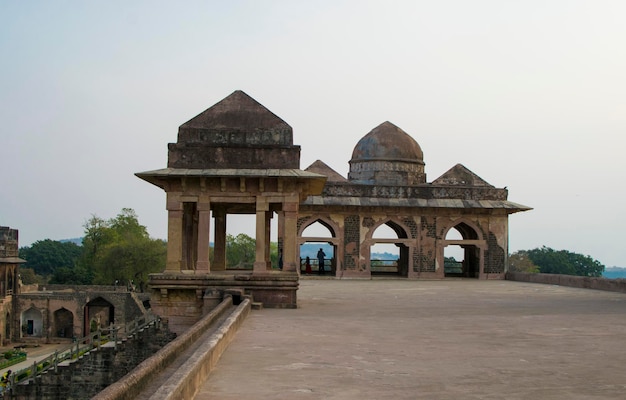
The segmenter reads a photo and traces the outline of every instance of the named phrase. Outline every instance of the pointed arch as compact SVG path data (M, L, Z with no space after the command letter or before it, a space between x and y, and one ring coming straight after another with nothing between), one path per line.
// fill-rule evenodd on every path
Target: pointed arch
M387 218L382 220L375 224L370 228L366 234L366 239L370 240L375 239L374 234L381 226L385 225L392 229L396 234L398 239L408 239L409 237L408 233L410 230L402 223L395 220L391 218Z
M480 278L484 273L484 256L487 244L482 230L477 223L464 218L458 218L448 222L442 232L442 239L438 247L438 257L443 268L443 275L446 277L463 277ZM462 250L463 259L451 265L446 266L445 252L447 246L459 246ZM460 234L461 238L452 238L450 234L452 230L456 230Z
M115 308L113 304L100 296L88 302L85 306L84 331L85 335L99 328L103 328L114 322L115 318Z
M340 228L337 223L327 216L317 215L312 215L298 227L297 250L297 256L299 260L299 265L298 272L303 273L308 273L312 272L311 268L306 265L306 256L308 255L309 259L309 264L314 264L313 269L319 271L316 262L316 256L307 254L303 254L303 245L315 243L316 247L319 245L325 246L330 245L324 253L326 254L326 260L324 264L324 271L336 275L341 268L338 264L343 256L343 250L339 245L341 238L338 237L338 233L341 232ZM328 230L331 236L317 237L319 236L303 236L304 230L317 223L321 224Z
M393 275L403 277L409 277L409 260L411 260L411 248L414 244L414 240L409 237L410 229L404 224L392 218L385 218L371 225L366 234L363 251L369 261L368 268L370 274L383 275ZM379 250L374 247L383 247L391 245L396 247L393 248L393 259L374 259L372 249ZM377 237L376 233L383 226L390 228L395 234L396 238L385 238Z
M332 238L336 238L339 228L336 223L329 218L322 216L312 216L310 220L305 223L301 225L298 231L298 236L302 237L305 230L314 224L319 223L323 226L328 229L330 233Z
M481 229L473 222L465 218L460 218L453 221L444 228L442 236L445 239L451 229L456 229L461 235L464 240L484 240L484 235Z
M53 312L53 323L54 325L53 334L58 337L65 338L70 338L74 336L74 314L69 310L63 307Z
M21 314L21 320L22 336L32 336L41 337L43 332L43 321L42 312L33 305Z

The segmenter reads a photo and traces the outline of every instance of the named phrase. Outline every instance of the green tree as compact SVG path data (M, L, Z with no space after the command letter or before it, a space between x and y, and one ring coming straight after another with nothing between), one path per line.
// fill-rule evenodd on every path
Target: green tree
M227 268L252 268L255 260L256 252L256 240L245 234L242 233L235 236L228 234L226 238L226 263Z
M526 251L528 256L533 263L538 266L541 273L561 274L583 276L600 277L605 268L603 264L589 256L576 253L565 250L556 250L543 246L544 247Z
M36 274L43 276L51 276L57 268L64 267L73 267L80 257L82 252L82 248L74 243L68 242L63 242L46 239L37 241L30 246L20 248L19 253L20 257L26 260L24 267L33 269Z
M40 284L45 282L44 278L41 276L36 274L32 268L28 268L20 267L19 270L20 277L22 281L22 283L26 285L35 284Z
M521 250L510 255L509 258L509 271L514 272L535 273L539 273L539 266L535 265L529 256L528 251Z
M82 266L76 266L72 268L64 267L56 269L53 274L49 281L50 284L57 284L80 285L88 285L92 283L93 279L93 273Z
M148 273L164 271L166 256L166 243L162 240L150 238L145 226L141 225L134 210L125 207L115 218L105 221L94 216L85 225L85 233L84 246L87 251L84 260L90 264L94 272L94 284L112 284L117 281L121 284L127 284L131 282L138 284L147 281Z
M109 246L104 250L95 267L96 275L93 283L102 284L111 284L117 281L121 283L127 284L131 282L138 284L147 282L148 274L163 271L165 267L166 253L167 249L166 242L162 240L146 238L142 239L135 238L128 240L121 240Z

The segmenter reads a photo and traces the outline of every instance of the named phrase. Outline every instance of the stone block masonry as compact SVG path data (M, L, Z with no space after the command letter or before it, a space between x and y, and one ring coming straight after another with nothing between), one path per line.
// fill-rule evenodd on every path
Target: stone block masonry
M131 337L115 345L110 342L81 356L77 359L70 362L64 362L58 365L56 372L52 369L36 378L29 380L27 384L18 384L13 387L9 398L21 400L63 400L70 399L75 400L90 399L105 388L118 380L128 373L140 363L151 356L173 339L175 335L163 326L159 329L152 327L144 329Z

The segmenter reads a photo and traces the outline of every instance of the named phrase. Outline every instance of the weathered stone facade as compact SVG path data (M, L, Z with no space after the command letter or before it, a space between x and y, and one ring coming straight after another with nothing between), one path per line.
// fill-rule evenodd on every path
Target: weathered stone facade
M85 286L49 285L38 291L23 293L14 296L15 318L12 324L14 328L12 334L13 339L25 342L56 342L69 341L73 338L86 336L95 328L108 328L110 324L123 325L148 313L143 303L148 299L141 299L141 294L128 291L124 288L111 286Z
M168 168L138 173L137 176L161 188L166 192L168 216L168 246L166 270L161 274L151 274L149 284L153 299L152 304L155 312L170 321L170 326L175 330L178 323L186 325L196 321L210 310L210 306L205 304L205 293L214 293L239 288L268 307L296 307L297 273L297 218L299 205L309 194L320 194L326 177L299 169L300 147L293 144L293 134L290 126L242 91L236 91L229 96L179 127L178 141L169 145ZM228 214L255 214L256 242L256 255L252 273L226 271L226 228ZM270 259L271 218L278 216L278 230L282 267L280 272L273 270ZM214 258L209 262L209 244L212 235L214 244Z
M301 263L300 244L307 242L329 243L334 248L330 268L339 278L368 278L372 276L370 249L376 243L394 244L400 249L395 268L397 275L409 278L444 278L444 248L449 245L461 245L465 252L462 276L504 279L508 246L508 214L530 208L507 201L507 189L496 188L459 164L431 183L427 182L422 149L412 137L390 122L384 122L361 139L353 149L348 180L319 160L304 171L299 169L300 147L294 145L291 127L245 93L237 91L179 127L178 142L169 145L168 168L138 173L137 176L166 191L168 216L168 255L166 270L149 278L153 306L159 315L187 324L197 320L209 310L206 298L229 288L239 288L270 307L295 307L298 276ZM256 258L252 274L228 272L225 267L226 227L228 214L251 214L256 216ZM270 244L270 221L274 214L278 217L278 242L282 271L272 270L269 254ZM304 230L317 221L328 229L331 237L304 237ZM390 227L398 237L380 239L375 233L382 224ZM452 228L461 233L462 240L447 239L447 234ZM209 263L209 241L214 236L214 259Z
M14 328L13 320L16 310L14 309L13 296L18 293L20 289L18 271L18 266L26 261L18 258L19 240L19 235L18 230L0 226L0 344L6 344L11 342L11 333Z
M347 180L319 160L305 170L329 177L322 194L308 197L300 206L298 230L298 243L315 242L327 242L333 246L333 272L339 278L368 278L372 277L371 247L376 244L395 244L399 249L399 256L395 266L397 275L409 278L444 278L444 248L450 245L459 245L465 250L461 276L488 279L504 279L508 250L508 214L530 209L507 200L508 191L490 185L465 167L458 164L431 183L427 183L424 168L423 153L420 147L408 134L389 122L385 122L374 129L357 143L350 161L350 170ZM302 236L309 226L318 222L329 229L331 238ZM395 232L397 238L378 238L375 233L384 224ZM445 239L452 228L462 235L462 240Z

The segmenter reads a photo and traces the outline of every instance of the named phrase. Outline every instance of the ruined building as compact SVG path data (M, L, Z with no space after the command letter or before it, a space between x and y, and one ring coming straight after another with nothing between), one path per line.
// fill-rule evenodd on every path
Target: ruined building
M530 209L507 200L508 190L492 186L462 165L457 165L431 183L427 182L422 149L412 137L389 122L384 122L362 138L353 149L348 178L344 178L319 160L305 170L300 169L300 147L293 144L293 130L288 124L243 92L235 92L179 127L177 143L169 144L167 168L143 172L135 175L165 190L168 215L168 258L165 272L151 276L152 305L156 313L185 324L194 323L224 290L237 289L269 307L295 307L298 276L301 268L300 245L307 242L330 243L332 250L329 259L333 273L337 278L370 278L373 272L369 249L376 243L397 245L399 255L392 268L393 274L407 278L445 278L444 247L451 245L462 246L465 258L456 275L486 279L503 279L506 270L508 246L508 214ZM228 271L225 265L227 215L255 214L256 259L252 272ZM269 257L271 220L277 216L277 234L283 269L272 268ZM307 228L318 223L330 233L322 237L305 236ZM392 229L393 237L378 237L376 232L383 224ZM214 242L214 260L209 260L209 242ZM454 238L447 236L454 229L461 236Z
M363 137L355 146L349 164L349 173L346 179L319 160L305 170L329 177L322 194L308 197L300 206L298 225L298 243L313 242L329 242L334 249L333 270L337 277L367 278L372 276L371 247L378 243L393 244L399 248L399 256L392 269L396 276L411 278L444 278L447 274L444 268L444 250L446 246L457 245L463 248L464 260L459 270L453 275L486 279L504 279L508 252L508 214L531 209L507 200L507 189L495 188L459 163L430 183L426 180L424 157L419 144L401 129L389 122L384 122ZM305 228L318 221L329 230L331 238L305 237ZM394 232L394 237L378 237L375 232L385 224ZM448 237L449 230L455 230L459 233L453 238Z
M0 345L11 339L11 333L13 328L12 321L14 313L13 306L13 295L19 292L18 266L26 261L18 257L18 230L7 227L0 226Z

